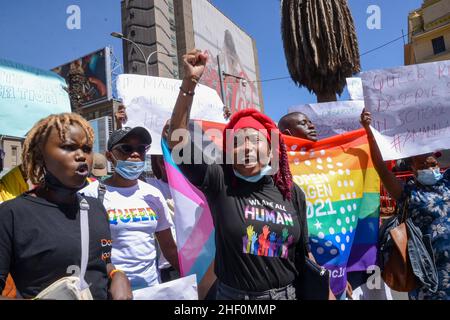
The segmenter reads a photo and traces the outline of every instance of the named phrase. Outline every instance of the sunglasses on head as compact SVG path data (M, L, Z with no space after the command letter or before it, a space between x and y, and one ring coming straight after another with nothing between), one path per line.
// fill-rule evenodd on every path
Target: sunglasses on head
M115 149L119 151L124 154L130 154L136 151L137 152L140 154L146 154L149 149L150 149L150 145L144 144L140 144L135 146L130 144L117 144L112 148L113 150Z

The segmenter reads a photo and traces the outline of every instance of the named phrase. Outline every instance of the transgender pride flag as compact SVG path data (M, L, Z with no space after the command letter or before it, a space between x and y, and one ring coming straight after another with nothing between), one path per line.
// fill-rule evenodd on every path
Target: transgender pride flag
M200 299L204 297L212 284L215 280L215 276L213 272L213 263L215 255L215 236L213 223L210 210L205 197L203 193L186 179L178 167L173 161L166 140L161 140L162 148L168 180L175 207L175 217L174 221L175 225L181 277L196 274Z

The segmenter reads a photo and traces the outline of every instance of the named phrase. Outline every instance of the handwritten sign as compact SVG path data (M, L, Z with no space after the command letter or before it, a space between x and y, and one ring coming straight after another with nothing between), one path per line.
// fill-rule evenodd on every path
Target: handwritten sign
M68 93L64 89L66 86L65 80L52 72L35 68L3 59L0 59L0 135L7 135L19 137L24 137L25 135L37 121L51 114L71 111Z
M160 143L162 130L167 120L170 119L174 106L180 90L181 80L157 77L143 76L139 75L123 74L118 77L117 84L118 95L122 100L127 109L128 121L125 125L130 127L141 126L145 127L150 133L152 137L152 145L149 154L162 154ZM193 104L191 110L191 119L206 120L224 123L225 121L223 115L223 103L215 90L203 85L198 85L196 89Z
M450 148L450 60L446 61L414 65L392 69L370 71L362 73L363 88L367 110L372 113L372 123L375 137L382 153L384 160L392 160Z
M352 100L364 100L363 89L362 82L361 78L356 77L352 77L350 78L346 78L347 85L347 89L349 93L351 101Z
M300 105L302 106L296 106L289 108L289 112L301 112L308 116L308 117L316 127L319 139L325 138L362 128L359 121L361 113L364 107L364 101L338 101L336 102L323 103Z

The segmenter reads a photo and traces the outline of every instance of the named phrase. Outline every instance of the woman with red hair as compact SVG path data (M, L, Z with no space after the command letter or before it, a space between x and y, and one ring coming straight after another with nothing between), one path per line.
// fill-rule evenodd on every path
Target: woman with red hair
M293 283L298 273L295 261L296 252L304 258L307 235L305 216L305 197L303 192L293 184L287 158L286 147L275 123L269 118L255 109L246 109L233 115L223 133L225 164L191 164L183 163L178 166L190 182L200 188L207 198L215 227L215 242L216 246L215 271L218 279L216 299L271 299L276 300L296 298ZM185 74L171 120L169 138L176 129L185 129L180 140L167 139L170 149L195 148L192 144L187 143L189 115L195 88L204 70L207 57L195 49L183 57Z

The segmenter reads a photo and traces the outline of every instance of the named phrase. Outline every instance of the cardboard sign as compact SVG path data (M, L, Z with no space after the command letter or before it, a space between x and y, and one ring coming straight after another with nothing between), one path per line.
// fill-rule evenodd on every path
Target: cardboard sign
M346 78L347 85L347 89L349 93L351 101L352 100L364 100L363 89L362 82L361 78L356 77L352 77L350 78Z
M359 121L361 113L364 107L364 101L338 101L326 103L308 104L289 108L289 112L294 112L296 111L304 113L312 122L315 126L318 134L319 139L322 139L347 132L348 132L362 128Z
M373 131L384 160L393 160L450 148L450 60L439 62L420 64L390 69L365 72L361 74L365 99L366 109L372 113L372 121Z

